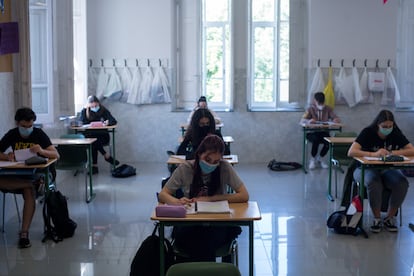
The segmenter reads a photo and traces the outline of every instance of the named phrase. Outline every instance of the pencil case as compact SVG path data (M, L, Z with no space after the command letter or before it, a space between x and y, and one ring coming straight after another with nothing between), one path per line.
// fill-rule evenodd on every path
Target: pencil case
M156 206L155 210L157 218L158 217L172 217L181 218L186 216L186 210L184 206L180 205L168 205L164 204L166 205L160 205Z

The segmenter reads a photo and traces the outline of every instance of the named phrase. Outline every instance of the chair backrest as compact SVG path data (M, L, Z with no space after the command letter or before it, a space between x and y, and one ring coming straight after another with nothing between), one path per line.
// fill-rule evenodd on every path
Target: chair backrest
M70 167L80 167L86 164L88 159L87 157L87 153L84 147L73 145L58 145L57 147L60 157L56 165L56 169L70 169ZM59 138L66 139L79 139L86 138L81 134L65 134Z
M189 262L185 263L179 263L172 266L167 270L166 276L195 276L193 275L202 276L212 276L210 275L219 276L241 276L239 269L235 265L228 263L204 262Z
M333 154L333 159L338 160L341 164L346 165L348 165L351 159L347 156L349 148L349 145L335 145L334 151ZM354 132L337 132L333 135L336 137L356 137L358 133Z

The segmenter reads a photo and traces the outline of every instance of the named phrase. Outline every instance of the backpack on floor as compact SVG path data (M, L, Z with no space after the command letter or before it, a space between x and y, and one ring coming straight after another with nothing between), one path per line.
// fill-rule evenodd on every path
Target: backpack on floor
M160 275L160 238L155 234L159 226L159 223L156 223L155 227L151 235L146 238L141 244L132 261L130 269L130 276L155 276ZM169 240L164 239L164 248L165 272L174 262L174 255L172 246Z
M295 170L303 167L302 166L302 165L296 162L285 162L277 161L274 159L272 159L268 164L268 168L274 171L284 171Z
M48 239L52 239L55 243L63 240L64 238L68 238L73 236L77 225L69 216L66 197L59 191L51 190L46 194L43 209L44 228L45 236L42 241L43 243Z
M364 229L361 227L360 222L362 218L362 202L358 194L353 199L347 210L335 211L328 217L327 222L327 227L334 230L335 233L342 234L347 234L356 236L361 232L367 239L368 236Z
M123 164L119 166L112 171L112 176L115 177L119 178L123 178L131 176L136 175L136 168L126 164Z

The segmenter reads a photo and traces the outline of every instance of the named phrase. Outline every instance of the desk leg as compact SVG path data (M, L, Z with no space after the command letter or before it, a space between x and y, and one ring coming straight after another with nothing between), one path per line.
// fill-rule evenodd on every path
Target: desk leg
M332 168L333 150L333 146L330 142L329 145L329 170L328 187L328 192L327 197L330 201L334 201L334 197L333 199L331 192L332 178Z
M164 227L165 227L163 222L159 222L159 237L160 245L159 243L160 249L160 276L164 276L165 274L165 264L164 247Z
M254 266L253 268L254 262L254 226L253 221L250 221L248 226L249 228L249 275L252 276L254 275Z
M115 141L115 129L116 128L112 129L112 141L113 157L113 169L117 168L116 167L116 156Z
M305 174L306 172L307 174L306 165L306 148L307 150L306 145L306 131L307 130L303 129L303 139L302 156L302 168Z
M87 203L91 202L95 195L94 195L93 191L93 187L92 166L92 144L89 144L88 151L88 162L89 180L89 197L88 194L87 187L84 189L86 189L85 192L86 201Z

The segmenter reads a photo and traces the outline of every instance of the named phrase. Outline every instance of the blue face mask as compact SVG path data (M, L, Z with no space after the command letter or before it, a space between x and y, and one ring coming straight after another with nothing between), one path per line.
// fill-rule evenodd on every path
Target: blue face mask
M386 136L387 136L393 131L393 127L389 128L385 128L379 127L379 129L380 133Z
M199 161L199 165L201 169L201 170L204 174L208 174L211 173L217 168L218 164L211 164L203 160L201 160Z
M21 136L26 137L30 136L33 131L33 126L28 128L23 127L19 126L18 129Z
M90 107L90 110L94 112L98 112L100 108L100 106L98 105L94 107Z

